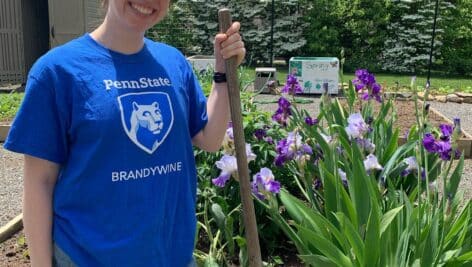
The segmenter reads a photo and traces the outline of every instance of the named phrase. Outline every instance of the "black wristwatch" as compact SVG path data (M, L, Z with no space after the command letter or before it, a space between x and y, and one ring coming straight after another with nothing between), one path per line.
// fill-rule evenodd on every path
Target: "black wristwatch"
M219 72L215 72L213 76L213 81L216 83L223 83L227 82L226 74L224 73Z

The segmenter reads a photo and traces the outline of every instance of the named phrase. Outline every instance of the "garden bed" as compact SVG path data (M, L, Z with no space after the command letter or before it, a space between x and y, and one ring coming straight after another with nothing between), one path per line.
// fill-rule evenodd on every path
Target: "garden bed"
M24 266L30 266L31 264L29 259L27 247L24 241L24 237L23 231L19 232L12 237L4 242L0 244L0 266L13 266L17 267Z
M415 113L414 101L398 100L394 102L395 110L397 113L397 120L395 124L400 130L400 143L406 143L406 136L411 126L417 123ZM462 130L462 134L457 141L458 148L464 152L464 158L472 158L472 136L468 133ZM430 124L435 127L438 128L440 124L448 124L453 125L453 122L438 111L430 106L428 117Z
M17 267L30 266L31 264L30 259L28 253L28 249L24 237L24 232L20 231L7 240L0 244L0 266L12 266ZM288 248L284 253L280 253L275 255L280 255L280 259L284 262L283 266L292 267L300 267L304 266L296 256L297 252L292 248ZM237 267L238 265L233 264L232 267Z
M406 137L405 137L412 125L416 124L414 101L397 99L393 104L397 114L397 120L395 124L400 130L400 143L404 143L406 141ZM259 103L258 106L261 110L274 113L278 106L277 101L280 96L276 95L269 95L265 94L256 96L256 101ZM298 108L307 110L311 116L317 116L319 113L319 106L320 98L305 95L299 98L311 101L300 101L305 103L297 103ZM458 145L459 149L464 152L465 158L472 158L472 135L469 133L462 130L462 136L458 139ZM453 122L431 106L428 118L432 126L437 127L441 124L445 123L453 125ZM380 105L374 105L374 108L377 107ZM341 103L345 100L341 99Z

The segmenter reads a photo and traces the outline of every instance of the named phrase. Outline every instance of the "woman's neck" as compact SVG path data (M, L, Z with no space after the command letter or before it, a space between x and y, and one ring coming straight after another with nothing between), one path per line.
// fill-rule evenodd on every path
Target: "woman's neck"
M96 41L111 50L125 54L133 54L139 52L142 48L144 44L144 32L137 32L130 30L124 29L119 27L113 26L111 22L105 18L104 22L96 29L91 33L91 37Z

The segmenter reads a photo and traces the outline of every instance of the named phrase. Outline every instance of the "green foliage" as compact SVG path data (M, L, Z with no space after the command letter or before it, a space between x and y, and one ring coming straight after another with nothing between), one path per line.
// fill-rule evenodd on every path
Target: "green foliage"
M259 112L253 104L251 94L243 94L244 122L247 143L251 143L257 158L248 165L253 174L263 167L269 167L283 188L279 195L265 195L265 199L255 198L257 202L256 211L262 247L275 247L284 238L272 227L277 226L294 245L301 260L311 266L461 266L472 263L472 219L472 205L470 201L464 204L458 186L463 170L463 157L449 161L441 160L437 154L427 153L421 144L424 133L437 131L429 126L423 103L415 102L417 121L410 131L406 144L398 146L399 132L393 125L396 119L393 103L387 100L375 105L371 101L361 102L351 84L346 94L347 98L344 102L323 94L320 106L319 123L313 126L305 123L305 117L314 115L297 107L296 97L288 98L292 105L290 119L285 126L272 122L267 114ZM223 233L226 218L223 214L231 213L232 207L237 207L239 199L237 181L231 180L226 187L216 190L219 199L214 228ZM283 150L281 141L290 133L297 133L300 137L300 143L294 143L287 149L295 149L305 143L314 150L307 157L296 157L286 160L281 164L275 164L277 158ZM370 129L360 137L354 137L348 117L357 111L367 122ZM262 127L275 143L261 142L252 133ZM382 168L367 169L367 159L374 154ZM233 217L235 225L232 236L242 236L241 221ZM416 162L413 166L417 171L405 172L410 165L407 160L413 157ZM411 90L416 101L417 87L414 83ZM373 143L374 147L365 145L366 140ZM245 250L245 246L239 246L240 252ZM228 249L224 248L225 253L230 253Z
M430 48L432 37L432 30L434 22L435 1L426 1L422 0L408 1L394 0L392 4L390 13L391 17L390 23L388 27L388 37L385 41L385 48L383 52L382 65L383 69L392 71L408 73L415 73L425 70L429 62ZM448 23L448 17L444 14L455 8L452 4L447 1L441 1L440 3L437 20L435 41L433 51L434 61L440 59L443 36L444 32L444 25Z
M437 156L427 154L420 144L424 131L417 131L409 136L409 142L398 148L398 131L393 128L392 105L385 101L375 114L369 103L361 108L364 119L373 116L372 129L368 136L375 144L375 154L383 167L382 171L374 172L364 170L363 161L366 151L355 142L349 140L345 129L348 110L356 110L352 104L346 109L336 100L332 100L325 96L322 102L320 117L328 123L322 128L306 132L306 127L297 115L298 111L294 111L293 123L287 126L291 129L297 129L304 136L303 140L311 138L321 147L323 157L319 161L315 169L304 168L304 173L299 165L297 174L306 176L297 178L301 180L317 175L322 182L322 188L313 190L310 183L301 183L303 192L301 200L292 190L282 190L279 199L273 198L266 202L260 201L261 206L265 207L273 219L296 246L301 259L311 266L454 266L472 263L472 258L468 252L472 249L471 243L472 223L469 219L472 211L471 201L467 202L464 208L460 209L461 197L457 193L458 185L462 171L463 158L459 159L458 163L452 172L452 161L440 161ZM406 167L402 165L405 158L414 155L418 160L419 168L426 168L425 179L419 174L405 176L400 173ZM418 125L425 125L426 117L418 106ZM433 182L438 179L442 180L444 194L440 194L437 187L432 186ZM327 131L333 138L329 143L317 132ZM347 186L341 181L339 171L340 167L346 172ZM402 179L408 179L408 186L402 183Z
M251 62L268 62L270 55L270 46L272 45L277 57L288 57L305 45L306 41L303 34L306 25L302 21L303 15L301 6L305 6L305 0L275 1L274 43L270 44L271 14L271 1L198 1L178 0L173 5L167 18L148 32L148 36L154 39L166 42L182 49L185 54L213 54L213 37L219 31L217 16L218 9L225 7L230 9L234 21L240 21L243 35L248 54L247 59Z
M233 179L223 188L216 188L210 181L220 175L214 164L221 158L223 152L209 153L196 149L195 158L198 168L198 190L197 217L199 221L200 245L204 247L197 247L194 254L198 262L204 264L209 264L209 261L220 266L229 265L233 260L242 263L247 261L241 209L241 203L238 182ZM254 131L270 124L270 118L268 114L257 109L253 101L253 93L241 91L243 123L245 132L245 140L252 145L252 151L258 155L258 161L249 163L250 173L254 174L262 167L272 163L275 155L272 144L262 140L258 140L254 135ZM265 250L270 254L281 246L280 240L284 234L266 216L264 209L256 207L261 242L265 243ZM293 175L285 170L277 174L287 176L286 183L290 185L288 181ZM278 132L273 129L268 129L268 135L279 137ZM240 73L242 82L244 85L244 74ZM275 257L274 261L281 260Z
M455 73L463 75L470 75L472 72L472 47L472 1L466 0L457 0L459 1L454 1L457 8L449 11L444 15L451 18L451 22L445 25L443 53L444 66L446 71L451 73Z
M241 31L247 48L247 59L249 63L268 63L272 45L275 57L289 58L293 56L340 56L341 49L345 51L345 70L349 72L361 67L377 72L383 70L405 73L424 73L428 62L432 32L435 0L416 0L412 1L394 0L357 0L353 1L343 0L292 0L286 1L274 0L275 9L274 40L271 44L270 38L272 1L229 1L225 0L211 1L199 1L179 0L172 4L168 17L149 31L147 36L176 46L187 55L213 53L213 37L218 30L217 17L217 10L222 7L230 8L234 20L239 20L242 25ZM433 70L446 74L471 75L472 31L472 2L467 0L445 0L440 2L433 58Z
M383 48L389 16L388 11L388 6L390 1L368 1L364 0L348 1L340 1L314 0L312 8L306 17L309 27L307 34L307 46L305 52L306 55L327 56L339 56L342 48L344 48L346 57L345 70L351 71L361 66L372 70L381 69L378 60Z
M24 93L18 93L12 92L14 93L4 94L0 94L0 121L11 121L14 117L18 110L22 100L24 96Z
M164 19L164 20L154 26L146 32L146 36L151 39L165 43L170 44L179 49L185 54L190 54L193 50L193 41L194 37L190 27L183 23L185 22L181 19L187 16L186 11L181 8L178 4L172 4L169 9L169 13Z

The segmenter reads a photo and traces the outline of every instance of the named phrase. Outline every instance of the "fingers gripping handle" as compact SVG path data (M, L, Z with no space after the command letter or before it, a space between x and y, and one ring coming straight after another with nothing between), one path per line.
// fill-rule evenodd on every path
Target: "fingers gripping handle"
M237 58L234 56L225 61L226 69L226 74L228 83L228 87L231 94L231 90L237 89L232 86L234 85L238 85L237 74ZM220 33L224 33L231 27L232 21L231 15L229 10L227 9L220 9L218 13L219 23L219 29Z

